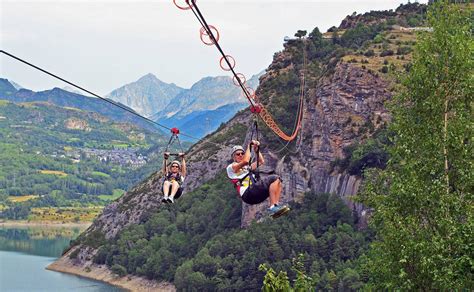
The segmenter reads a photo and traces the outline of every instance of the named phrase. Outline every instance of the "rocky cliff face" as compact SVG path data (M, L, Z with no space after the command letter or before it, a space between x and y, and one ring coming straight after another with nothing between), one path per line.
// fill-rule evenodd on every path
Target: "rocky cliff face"
M271 159L270 164L275 167L282 177L284 182L284 191L282 195L282 201L287 202L301 198L305 192L310 190L314 193L330 192L342 196L350 207L356 207L358 215L362 215L363 209L361 205L354 205L349 197L357 193L360 182L360 178L331 173L330 162L343 156L342 149L358 140L364 139L361 129L368 124L372 124L376 128L389 119L389 115L384 106L384 101L388 100L391 96L387 89L387 83L375 75L346 63L341 63L336 66L333 76L324 80L316 87L308 90L309 100L306 105L303 122L302 131L303 139L299 144L297 153L275 159ZM242 218L242 226L248 225L266 206L262 204L251 208L244 206ZM269 157L277 157L276 154Z
M282 157L268 149L263 151L266 153L266 169L275 169L282 178L284 183L282 202L288 202L301 199L308 190L314 193L330 192L342 196L349 206L357 211L359 215L363 214L363 207L352 202L350 197L357 193L360 182L360 178L353 176L331 173L330 162L343 156L342 149L358 140L362 140L369 134L362 130L371 125L375 129L380 126L389 119L389 115L383 104L391 95L387 89L388 83L376 75L347 63L339 63L331 77L324 79L314 88L308 88L302 130L303 138L298 140L297 151ZM251 124L248 114L245 112L238 115L227 124L224 128L207 138L207 142L220 141L224 137L228 137L219 145L213 145L202 143L194 146L190 154L191 159L187 184L192 189L204 181L210 180L230 163L230 149L232 145L246 143L251 138L248 129ZM252 220L261 218L267 205L248 206L244 204L242 215L242 226L247 226ZM269 71L266 75L262 77L261 82L271 82L270 76L276 72Z
M86 231L85 234L92 234L97 233L105 236L106 240L115 237L117 233L127 226L134 224L138 224L146 220L151 212L155 212L161 205L161 195L160 188L162 182L158 173L155 173L142 183L138 185L118 199L104 208L103 212ZM86 260L85 256L82 260Z
M64 126L68 129L79 130L89 132L91 131L91 129L88 124L87 121L76 118L69 118L64 122Z

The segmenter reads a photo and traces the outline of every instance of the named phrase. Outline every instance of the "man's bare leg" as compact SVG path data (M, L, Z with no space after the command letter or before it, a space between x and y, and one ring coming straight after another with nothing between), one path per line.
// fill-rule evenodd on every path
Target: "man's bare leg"
M270 200L270 207L274 205L279 203L279 199L281 194L282 186L281 181L282 180L278 179L271 183L269 188Z

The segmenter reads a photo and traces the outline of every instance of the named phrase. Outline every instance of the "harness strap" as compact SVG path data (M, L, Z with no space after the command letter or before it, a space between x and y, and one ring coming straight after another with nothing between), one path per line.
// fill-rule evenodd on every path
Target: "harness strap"
M239 179L230 179L237 191L237 195L241 198L240 191L241 185L242 187L242 183L250 174L249 188L252 184L256 183L256 181L253 175L250 175L254 173L251 171L249 171L245 176Z
M181 174L177 174L179 175L175 178L176 177L171 177L171 173L169 173L164 176L163 183L166 181L170 181L170 183L173 179L174 180L179 184L180 188L182 188L183 183Z
M251 167L252 161L249 161L249 163L250 171L254 173L254 180L256 181L260 180L260 176L258 172L259 165L260 147L257 147L257 150L255 151L256 155L255 157L256 161L256 168L255 170L251 170ZM254 119L253 128L251 134L250 140L253 140L254 133L255 133L257 141L259 140L258 123L258 119L256 115Z
M169 140L165 150L165 152L168 152L169 147L173 144L174 144L175 140L176 140L182 153L184 153L183 147L182 146L178 134L179 136L179 129L175 128L172 128L171 131L172 135Z
M232 184L233 182L235 189L236 187L237 192L237 196L242 200L240 193L240 191L241 183L239 179L231 179Z

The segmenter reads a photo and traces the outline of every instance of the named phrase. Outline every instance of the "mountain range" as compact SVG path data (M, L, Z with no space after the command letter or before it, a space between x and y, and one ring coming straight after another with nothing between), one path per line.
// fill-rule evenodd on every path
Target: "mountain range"
M117 102L140 114L164 125L170 127L184 128L187 134L199 138L214 131L218 126L227 121L236 113L249 105L240 88L234 85L231 78L227 76L207 77L201 79L188 89L182 88L172 83L166 83L160 80L154 75L150 73L133 82L114 90L105 97L112 101ZM87 96L70 86L37 92L26 89L11 81L0 78L0 98L14 102L48 102L57 106L77 108L83 110L96 112L116 121L129 122L151 129L153 126L141 119L119 108L113 107L107 102L93 97ZM246 85L255 90L258 85L262 71L247 81Z
M50 90L36 92L26 89L17 90L7 79L0 78L0 99L2 99L17 103L30 102L46 102L57 106L69 108L74 108L90 112L95 112L117 122L129 122L139 126L150 130L159 131L157 128L144 120L118 107L113 106L107 101L92 97L90 97L75 93L58 88L54 88ZM129 108L128 109L133 112L133 109ZM126 108L126 106L122 105L121 106Z
M216 129L221 123L225 122L238 111L246 107L248 103L240 88L234 85L231 78L227 76L207 77L203 78L187 89L179 87L174 84L165 83L152 74L147 74L138 80L113 91L106 97L124 104L132 108L139 113L149 117L153 120L170 127L184 128L187 134L200 138ZM245 85L255 90L259 82L258 78L263 72L253 76Z

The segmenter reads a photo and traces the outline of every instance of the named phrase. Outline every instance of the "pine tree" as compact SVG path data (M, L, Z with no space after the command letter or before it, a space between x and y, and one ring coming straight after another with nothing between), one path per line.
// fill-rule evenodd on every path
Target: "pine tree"
M371 285L377 288L388 289L433 290L474 289L474 281L472 276L473 262L473 186L474 182L473 131L473 112L474 80L473 59L474 45L469 11L463 11L457 6L440 0L429 8L428 20L434 31L421 34L415 50L413 65L404 83L404 91L394 98L392 130L396 133L393 144L390 148L391 159L386 170L376 178L371 177L363 197L366 204L373 208L372 222L377 230L377 240L372 246L367 267Z

